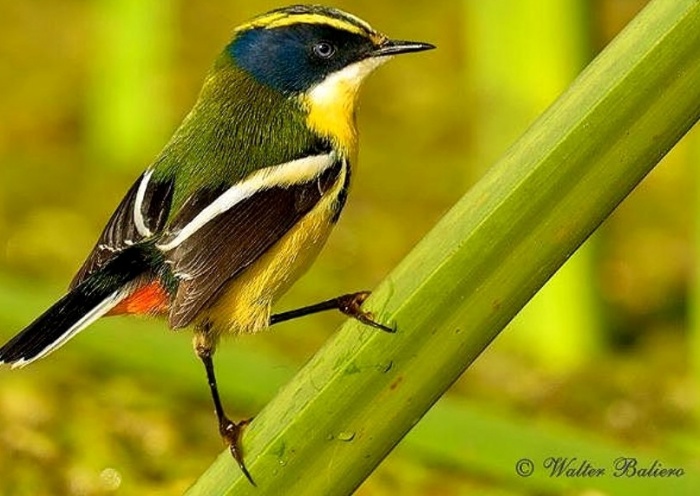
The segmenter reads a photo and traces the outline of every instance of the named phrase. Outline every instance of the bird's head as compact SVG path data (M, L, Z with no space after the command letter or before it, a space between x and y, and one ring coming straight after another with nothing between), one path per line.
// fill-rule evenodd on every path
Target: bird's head
M364 78L380 65L395 55L435 48L426 43L393 40L373 29L370 25L356 17L336 9L319 6L295 5L264 14L237 28L227 51L238 68L249 74L255 81L291 98L297 98L309 112L309 125L318 132L346 141L354 139L353 117L358 91Z

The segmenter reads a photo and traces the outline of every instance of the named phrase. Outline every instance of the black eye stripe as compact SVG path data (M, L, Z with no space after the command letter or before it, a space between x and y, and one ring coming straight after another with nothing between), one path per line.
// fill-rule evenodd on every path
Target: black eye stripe
M229 52L240 67L262 84L272 87L285 94L301 93L324 80L328 75L356 62L371 56L374 49L372 40L360 35L325 25L296 24L269 29L257 28L240 32L228 47Z

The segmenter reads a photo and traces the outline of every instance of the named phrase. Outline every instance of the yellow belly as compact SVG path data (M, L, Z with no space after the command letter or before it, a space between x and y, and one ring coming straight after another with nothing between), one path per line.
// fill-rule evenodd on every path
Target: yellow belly
M228 283L215 303L200 317L200 321L210 321L212 337L215 341L223 334L255 333L268 327L272 306L309 267L318 255L332 228L335 203L345 183L347 171L345 166L333 187L309 213L267 252L235 279Z

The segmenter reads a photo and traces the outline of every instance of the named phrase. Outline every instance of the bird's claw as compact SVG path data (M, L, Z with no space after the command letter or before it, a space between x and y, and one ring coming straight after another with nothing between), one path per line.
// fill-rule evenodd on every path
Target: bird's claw
M236 423L227 418L223 418L220 423L219 427L220 433L224 441L228 444L230 453L238 465L241 471L253 486L257 486L256 485L243 460L243 453L240 444L241 435L244 427L250 423L252 419L247 419Z
M341 296L337 300L339 310L344 314L355 319L364 324L389 333L395 333L396 329L380 323L374 320L374 315L370 312L364 311L361 307L365 300L372 294L369 290Z

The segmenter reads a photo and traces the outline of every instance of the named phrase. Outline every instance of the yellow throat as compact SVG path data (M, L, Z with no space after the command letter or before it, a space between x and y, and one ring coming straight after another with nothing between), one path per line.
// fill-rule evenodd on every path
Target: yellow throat
M312 88L302 96L302 103L308 111L307 120L309 127L321 135L329 138L340 151L352 160L357 151L357 132L355 115L359 90L363 82L367 76L391 57L380 57L367 59L348 66L327 76L324 80Z

